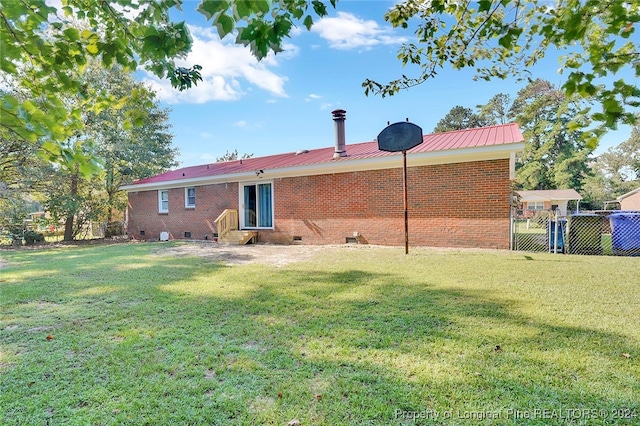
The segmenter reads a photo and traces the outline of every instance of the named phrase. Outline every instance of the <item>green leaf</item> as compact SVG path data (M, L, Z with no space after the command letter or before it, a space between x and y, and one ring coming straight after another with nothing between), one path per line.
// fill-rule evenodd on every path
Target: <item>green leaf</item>
M98 44L88 44L86 47L87 52L92 55L96 55L99 53L99 49L97 45Z
M285 36L289 34L291 30L293 25L291 21L283 17L279 17L275 19L273 26L273 31L276 38L280 40Z
M602 100L603 108L606 114L618 114L622 113L624 109L623 110L622 106L618 100L611 98L606 99Z
M81 175L85 178L89 178L96 174L100 171L100 169L96 163L92 161L89 161L85 159L85 160L79 163L79 171Z
M265 14L269 12L270 8L270 2L267 0L253 0L251 2L255 12L262 13L260 14Z
M290 12L295 19L300 19L304 14L304 10L301 8L296 8Z
M67 42L76 41L80 39L80 35L77 29L76 29L72 27L67 27L63 32L64 36L67 40L66 39Z
M310 30L313 24L313 18L310 16L312 15L307 15L304 20L303 23L307 30Z
M492 0L482 0L478 1L478 12L486 12L490 10L492 2L490 1Z
M216 28L220 37L223 38L234 30L234 26L235 22L230 16L224 14L220 14L214 21L214 25Z
M235 0L233 3L235 12L237 17L244 19L248 18L253 12L252 3L254 3L250 0Z
M31 113L32 113L37 110L37 107L29 100L25 100L22 104L22 106L25 110L26 112Z
M499 38L498 42L500 46L504 47L506 49L511 49L513 40L510 34L506 34L506 35L500 38Z
M225 0L202 0L198 6L197 11L204 15L207 20L211 19L218 14L221 13L223 14L229 9L230 5L229 1Z
M322 1L317 0L313 0L312 2L313 8L315 12L319 17L323 17L327 15L327 11L326 6Z

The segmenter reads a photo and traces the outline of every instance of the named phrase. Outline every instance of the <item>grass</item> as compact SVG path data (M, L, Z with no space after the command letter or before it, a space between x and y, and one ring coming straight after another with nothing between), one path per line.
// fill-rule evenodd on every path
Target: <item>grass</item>
M409 255L396 248L358 247L324 252L310 260L278 268L255 264L227 266L202 257L166 257L160 249L175 244L145 243L0 252L8 264L0 268L0 424L103 425L120 424L143 425L284 425L296 418L304 425L483 424L640 424L640 258L550 255L539 253L413 249Z

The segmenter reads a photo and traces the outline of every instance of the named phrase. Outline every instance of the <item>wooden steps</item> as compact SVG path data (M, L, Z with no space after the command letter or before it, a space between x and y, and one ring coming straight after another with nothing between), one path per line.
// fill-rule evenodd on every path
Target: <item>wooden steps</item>
M230 231L223 237L218 240L219 244L236 245L244 245L250 243L248 242L254 243L257 241L258 231L234 230Z

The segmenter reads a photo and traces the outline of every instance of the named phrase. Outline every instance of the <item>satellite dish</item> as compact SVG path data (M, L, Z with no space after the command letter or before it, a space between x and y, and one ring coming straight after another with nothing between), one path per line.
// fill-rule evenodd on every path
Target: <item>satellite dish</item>
M423 139L422 129L418 126L409 122L398 122L388 126L380 132L377 138L379 150L393 152L406 151L422 143Z

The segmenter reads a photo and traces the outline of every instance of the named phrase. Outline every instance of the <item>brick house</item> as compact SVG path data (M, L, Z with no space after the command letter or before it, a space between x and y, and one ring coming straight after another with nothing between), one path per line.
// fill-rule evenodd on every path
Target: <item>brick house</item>
M332 244L353 241L385 245L404 245L404 216L402 174L403 154L380 151L376 141L351 144L344 144L344 111L338 109L334 114L336 137L334 146L324 148L182 168L135 182L122 188L128 192L127 230L130 237L137 239L214 239L225 221L242 230L257 232L256 241L272 243ZM523 149L523 138L516 123L423 136L423 143L407 152L409 238L412 245L458 247L508 248L510 236L511 179L514 173L515 153Z

